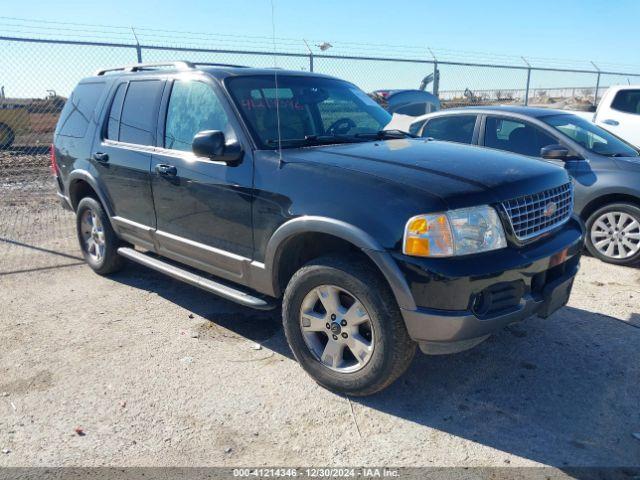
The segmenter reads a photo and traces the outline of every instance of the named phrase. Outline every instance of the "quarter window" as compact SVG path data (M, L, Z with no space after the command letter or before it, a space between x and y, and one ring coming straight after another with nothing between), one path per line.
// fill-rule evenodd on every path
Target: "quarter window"
M228 128L228 118L219 99L211 87L203 82L195 81L185 81L179 80L174 83L167 111L167 115L164 140L164 148L185 151L191 151L193 138L198 132L206 130L219 130L225 132Z
M633 114L640 115L640 90L620 90L616 95L612 103L612 108L616 110L624 112Z
M104 82L98 83L87 83L79 84L65 104L60 116L58 131L59 135L78 138L82 138L84 136L89 124L93 118L95 109L104 89Z
M438 140L454 142L460 143L471 144L476 121L476 115L447 115L434 118L428 121L422 133L422 137L429 137Z
M539 157L541 148L550 145L557 144L558 141L538 128L526 123L513 120L490 116L486 118L485 127L484 146L512 152L524 155Z
M154 145L155 141L155 133L157 120L157 109L160 97L162 92L163 82L159 80L147 80L143 81L133 81L129 83L121 113L119 141L129 143L143 145Z

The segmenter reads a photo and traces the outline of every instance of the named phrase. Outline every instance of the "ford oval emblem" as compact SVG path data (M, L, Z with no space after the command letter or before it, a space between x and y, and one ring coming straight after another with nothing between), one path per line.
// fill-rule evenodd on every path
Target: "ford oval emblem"
M556 213L558 208L556 203L555 202L551 202L546 205L546 206L543 212L544 217L548 217L547 218L552 216Z

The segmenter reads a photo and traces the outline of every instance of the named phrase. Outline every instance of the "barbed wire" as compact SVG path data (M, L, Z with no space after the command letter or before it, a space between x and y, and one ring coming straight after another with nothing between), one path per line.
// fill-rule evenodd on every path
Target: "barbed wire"
M83 23L43 19L34 19L6 16L0 16L0 29L13 36L35 36L40 39L79 39L87 41L122 43L136 43L140 41L150 45L172 45L188 48L246 49L269 52L274 48L293 53L308 53L307 43L317 49L316 54L323 53L318 46L329 40L332 47L330 53L338 55L399 56L404 58L433 60L432 53L438 61L454 61L484 63L500 63L506 65L523 66L522 56L493 52L470 50L459 50L443 47L432 47L416 45L351 41L336 39L319 39L249 35L164 29L145 27ZM622 67L640 69L640 64L608 62L555 57L527 56L527 60L532 66L544 68L571 67L581 69L594 70L593 63L602 69Z

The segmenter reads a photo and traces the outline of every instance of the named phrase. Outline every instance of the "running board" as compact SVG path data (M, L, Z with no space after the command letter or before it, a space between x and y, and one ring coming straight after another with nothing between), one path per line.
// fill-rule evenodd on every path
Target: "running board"
M210 279L157 258L127 247L119 247L118 254L128 259L184 282L229 300L255 309L268 310L275 308L276 304L265 299L250 294L244 291L217 282Z

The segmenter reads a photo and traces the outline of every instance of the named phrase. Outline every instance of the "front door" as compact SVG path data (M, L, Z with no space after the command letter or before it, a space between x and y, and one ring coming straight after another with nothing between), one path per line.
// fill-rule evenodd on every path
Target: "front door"
M221 130L228 140L236 138L237 125L230 123L232 115L214 83L205 78L180 77L172 82L163 99L163 109L166 113L160 129L162 138L159 144L165 146L153 154L151 169L153 196L157 220L156 237L160 254L214 274L242 282L243 266L253 255L253 245L251 215L252 189L252 161L248 153L238 166L229 166L222 162L197 157L191 152L192 141L196 133L205 130Z

